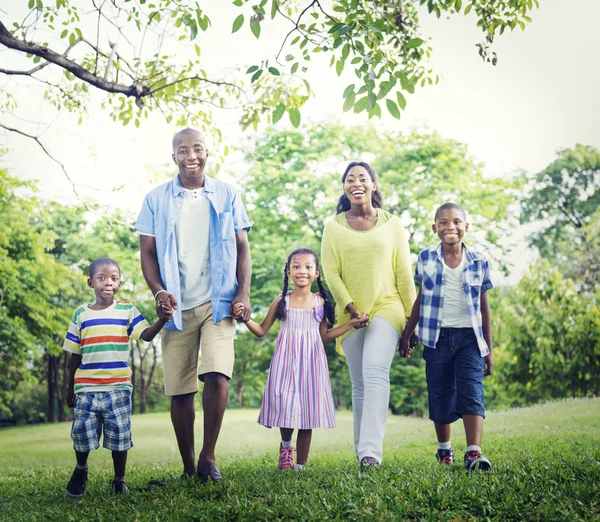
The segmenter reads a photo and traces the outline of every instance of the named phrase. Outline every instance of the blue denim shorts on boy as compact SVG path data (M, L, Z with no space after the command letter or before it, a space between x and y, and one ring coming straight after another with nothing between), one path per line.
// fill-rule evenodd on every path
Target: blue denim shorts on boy
M88 392L76 394L74 413L74 418L71 432L71 436L74 442L74 450L80 452L87 452L99 448L99 439L104 430L103 447L112 451L125 451L130 449L133 445L131 438L131 395L130 390L114 390L102 392Z
M481 355L476 334L472 328L442 328L435 349L424 347L423 357L426 362L426 375L428 392L429 418L434 422L440 424L449 424L454 422L464 415L477 415L485 417L483 385L484 369L484 359Z

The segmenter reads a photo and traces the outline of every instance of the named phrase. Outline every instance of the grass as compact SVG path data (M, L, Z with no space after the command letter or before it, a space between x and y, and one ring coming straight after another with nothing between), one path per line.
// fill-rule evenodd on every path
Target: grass
M490 413L485 423L484 451L494 464L493 472L468 474L458 465L440 467L433 457L436 449L432 425L425 419L390 417L387 431L384 463L380 469L361 473L352 452L352 413L339 412L336 430L315 430L309 464L303 473L277 471L278 430L267 430L256 424L256 410L229 410L226 415L218 450L219 464L226 478L219 484L181 483L179 458L168 414L153 414L133 416L134 449L130 452L127 472L130 495L116 499L107 489L113 473L109 451L101 449L90 455L90 476L85 496L75 501L64 492L74 464L68 424L30 426L0 429L0 520L159 520L409 520L600 520L600 399L554 402L535 407ZM459 456L466 448L461 426L457 423L452 440ZM150 478L167 479L165 488L147 487ZM197 417L197 433L201 434L201 417Z

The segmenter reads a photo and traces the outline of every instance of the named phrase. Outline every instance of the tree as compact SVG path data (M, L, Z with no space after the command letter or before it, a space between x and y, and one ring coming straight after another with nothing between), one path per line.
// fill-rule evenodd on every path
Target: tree
M10 405L14 397L16 386L20 381L34 379L32 364L43 356L47 358L62 353L61 343L65 328L72 314L72 309L64 305L76 292L73 282L73 271L57 262L45 250L50 247L55 236L52 232L38 229L43 219L43 210L39 202L32 193L35 188L33 184L25 184L20 180L10 177L5 170L0 170L0 373L3 377L0 387L0 414L11 416ZM53 389L49 397L49 421L55 418L55 393ZM58 370L58 366L47 364L48 371Z
M247 158L250 168L238 182L242 185L245 204L254 227L249 236L253 258L252 297L253 312L262 317L275 296L281 291L284 265L290 252L300 246L311 248L319 254L321 235L325 221L334 215L337 201L342 192L341 177L344 168L350 160L368 159L380 176L385 209L400 216L411 235L411 248L414 254L436 239L428 239L435 208L450 199L462 204L468 211L474 224L475 244L483 243L484 249L502 253L504 247L503 237L514 221L509 215L509 206L517 201L520 179L483 178L481 165L469 155L466 146L453 140L445 140L433 132L414 132L407 135L397 132L378 131L370 127L355 127L348 129L336 124L319 124L307 128L305 132L270 129L263 133L248 150ZM401 361L393 365L391 376L393 387L391 404L395 411L402 413L422 414L425 408L424 397L425 381L422 359L416 355L408 363ZM329 345L327 350L330 367L336 370L332 383L337 405L348 405L351 398L345 370Z
M585 235L581 233L585 225L600 206L600 151L594 147L578 144L572 149L566 149L559 151L557 159L542 171L530 178L530 192L525 194L521 202L523 223L538 223L539 230L530 235L530 243L538 248L543 257L554 257L558 252L559 242L587 242Z
M516 287L500 293L497 317L493 317L498 359L493 379L498 388L507 388L512 399L524 404L565 397L597 396L600 392L600 311L598 307L599 294L586 296L578 292L573 281L565 277L547 260L540 260L520 282Z
M417 85L431 84L438 79L426 63L432 50L419 29L419 20L425 11L436 16L474 13L484 39L478 46L483 59L496 65L497 55L489 49L493 39L507 29L524 28L537 0L512 0L508 3L484 0L335 0L325 7L317 0L294 2L286 0L233 1L242 11L232 22L232 32L236 34L245 24L258 39L265 24L284 24L290 29L281 44L267 57L231 76L205 70L200 59L202 48L196 39L200 32L210 33L212 16L198 1L187 4L175 0L90 2L83 9L71 0L29 0L27 14L19 18L17 12L5 22L0 20L0 42L25 64L28 57L32 62L17 69L0 68L1 74L14 80L16 87L38 82L44 87L46 102L58 110L65 109L84 117L95 92L108 95L98 103L116 120L138 126L153 111L161 111L169 122L213 127L213 110L237 105L241 110L240 125L256 127L263 117L275 124L286 112L295 128L300 124L300 108L313 94L307 79L311 57L319 53L330 55L330 66L339 76L345 67L354 69L358 82L348 85L344 93L344 110L367 111L369 118L381 115L384 101L388 112L398 119L406 104L405 93L412 93ZM5 91L2 101L5 110L16 107L12 93ZM109 29L119 34L118 41L103 42L99 37ZM174 49L166 43L181 42ZM218 128L211 131L218 136Z

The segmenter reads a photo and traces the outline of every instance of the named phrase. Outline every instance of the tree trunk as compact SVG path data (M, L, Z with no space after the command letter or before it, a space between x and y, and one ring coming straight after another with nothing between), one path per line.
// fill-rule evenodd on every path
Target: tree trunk
M58 412L58 422L62 422L66 420L65 411L65 402L67 387L66 385L68 380L67 371L68 366L67 361L67 352L62 351L58 358L55 373L57 384L56 388Z
M238 408L243 408L244 400L243 401L244 397L243 395L244 391L244 382L242 379L238 380L236 385L237 391L237 398Z
M132 372L131 379L132 388L131 397L132 412L136 411L135 410L135 397L136 375L136 369L134 357L134 351L132 346L132 350L130 352L130 367Z
M52 423L56 422L56 378L55 380L56 368L55 361L56 357L48 354L47 359L47 382L48 404L48 414L47 418L48 422Z

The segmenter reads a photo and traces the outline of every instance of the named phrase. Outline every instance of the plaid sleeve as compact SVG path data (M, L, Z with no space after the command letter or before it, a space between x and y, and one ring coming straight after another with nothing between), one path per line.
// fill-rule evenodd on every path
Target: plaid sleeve
M133 304L131 306L129 313L129 326L127 332L130 339L139 339L140 335L150 326L146 319L144 317L137 309Z
M68 330L65 337L63 344L63 349L68 352L73 353L78 355L81 354L81 343L79 326L78 322L79 310L77 310L74 314L69 324Z
M482 264L482 280L481 293L493 288L493 285L490 278L490 270L488 261L485 258Z
M416 262L414 279L416 283L420 285L422 283L423 275L423 259L422 261L423 250L419 255Z

